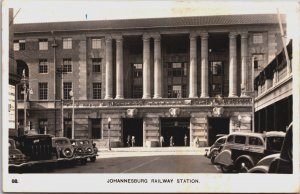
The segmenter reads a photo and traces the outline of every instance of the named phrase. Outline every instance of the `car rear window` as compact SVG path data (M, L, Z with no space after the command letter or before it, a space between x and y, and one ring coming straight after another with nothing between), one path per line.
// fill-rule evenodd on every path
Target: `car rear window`
M235 143L240 144L245 144L246 140L246 137L245 136L241 136L237 135L236 137L235 135Z
M261 139L257 137L249 137L249 145L259 145L257 146L263 145L263 143Z
M280 151L283 143L284 137L268 137L267 140L267 148L270 150Z
M223 144L225 142L226 138L222 138L218 140L217 143Z

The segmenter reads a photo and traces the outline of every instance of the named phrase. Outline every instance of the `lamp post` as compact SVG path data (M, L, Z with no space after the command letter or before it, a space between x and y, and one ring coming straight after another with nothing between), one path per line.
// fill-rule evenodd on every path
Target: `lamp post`
M61 79L61 125L62 135L64 138L64 112L63 105L64 97L63 78L64 80L63 76L65 72L66 73L64 70L64 67L62 62L61 67L57 68L57 73L60 75Z
M110 141L110 131L111 119L112 118L108 117L108 149L111 150Z
M74 95L72 89L69 93L70 97L71 95L72 103L72 139L74 139L74 134L75 136L74 132L75 134L74 123L74 119L75 121L74 115L75 117L74 110Z
M26 77L25 72L25 68L22 73L22 77L21 81L23 84L23 91L21 93L25 94L24 95L23 103L24 107L24 124L23 122L24 130L24 134L28 131L27 126L27 106L26 101L27 103L27 97L28 95L33 93L32 89L27 87L28 79Z

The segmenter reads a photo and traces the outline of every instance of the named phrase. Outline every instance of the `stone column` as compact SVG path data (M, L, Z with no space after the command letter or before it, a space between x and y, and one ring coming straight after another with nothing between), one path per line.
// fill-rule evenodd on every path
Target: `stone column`
M196 38L197 36L193 34L190 34L190 67L189 84L189 98L197 98L197 40Z
M158 35L154 37L154 98L161 98L162 96L162 74L161 57L161 39L160 35Z
M150 79L150 37L144 35L143 38L143 97L141 98L146 99L151 98L151 94Z
M237 97L237 63L236 38L237 34L231 32L229 35L229 73L229 97Z
M105 99L112 99L113 87L113 75L112 68L113 70L112 63L112 38L110 37L106 37L105 41L106 43L105 55L106 59L106 69L105 74L106 86L105 91L106 91L105 95Z
M122 36L118 37L117 36L116 43L116 79L116 99L123 99L124 97L124 87L123 64L123 41Z
M247 96L246 92L248 91L247 83L248 67L248 33L242 33L241 36L241 62L242 60L241 69L241 96Z
M201 36L201 98L205 98L209 96L208 93L208 33L202 33Z

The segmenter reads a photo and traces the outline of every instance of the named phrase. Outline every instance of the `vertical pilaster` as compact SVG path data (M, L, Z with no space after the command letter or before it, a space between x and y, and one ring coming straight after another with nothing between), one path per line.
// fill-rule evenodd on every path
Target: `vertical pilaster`
M117 37L116 42L116 78L116 99L123 99L124 97L124 88L123 63L123 40L121 36L119 37Z
M192 34L190 34L190 68L189 85L189 98L197 98L197 42L196 35Z
M247 83L248 67L248 33L242 33L241 36L241 62L242 60L241 69L241 96L247 96L245 92L248 91Z
M151 98L150 91L151 91L150 84L150 37L145 35L143 37L143 97L141 98L146 99Z
M202 33L201 36L201 98L204 98L209 96L208 93L208 33Z
M237 34L233 32L232 31L229 35L229 73L229 97L237 97L237 63L236 38Z
M105 95L105 99L112 99L113 87L112 89L113 85L112 64L112 41L111 37L106 37L105 41L106 43L105 55L106 59L106 68L105 73L106 73L105 77L106 83L105 82L106 88L105 87L106 92Z
M154 37L154 98L161 98L162 96L162 74L161 57L161 39L160 35L158 35Z

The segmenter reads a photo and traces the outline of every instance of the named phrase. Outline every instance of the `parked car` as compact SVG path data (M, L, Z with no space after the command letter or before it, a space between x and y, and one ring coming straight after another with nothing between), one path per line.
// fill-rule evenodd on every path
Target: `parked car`
M221 152L217 155L215 159L215 163L219 164L223 172L230 172L234 170L238 172L245 172L253 167L259 160L265 156L276 153L280 152L280 149L282 145L285 134L284 132L272 131L273 132L260 133L256 133L236 132L229 135L228 136Z
M9 139L9 172L18 172L16 171L22 172L23 168L26 168L27 164L28 166L26 155L23 154L20 150L16 148L16 144L14 139Z
M71 164L73 164L76 159L75 157L74 148L71 144L70 139L69 139L65 137L53 137L52 140L52 145L55 149L56 148L58 155L58 162L66 163Z
M254 167L247 172L251 173L272 173L291 174L293 171L293 142L293 130L292 123L291 123L288 128L280 153L267 156L263 158L257 163L255 167Z
M72 139L71 142L75 149L75 153L76 155L81 157L81 163L84 164L85 164L88 158L89 158L91 162L95 162L96 160L98 149L94 149L92 140L86 139Z
M51 170L55 167L54 166L57 161L57 153L56 148L53 148L52 143L52 136L50 135L40 134L37 134L33 135L28 135L20 136L18 139L18 143L17 148L25 155L28 160L28 166L33 167L41 167L45 170Z
M222 148L222 147L226 140L227 136L226 134L218 134L217 136L218 138L214 143L209 149L205 149L205 157L209 158L210 159L212 164L216 164L214 162L215 158L219 153Z

